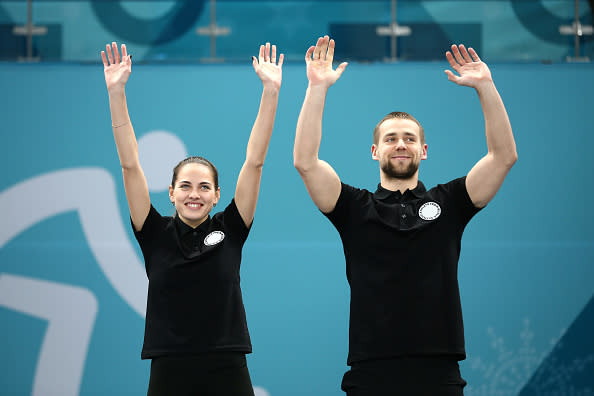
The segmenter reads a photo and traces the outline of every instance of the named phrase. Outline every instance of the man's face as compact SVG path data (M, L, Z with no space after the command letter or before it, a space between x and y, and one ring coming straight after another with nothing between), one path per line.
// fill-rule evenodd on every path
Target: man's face
M427 145L421 143L419 127L414 121L406 119L394 118L384 121L380 126L378 132L378 143L372 146L372 158L379 161L380 168L387 177L397 179L408 179L412 177L417 173L420 161L427 158Z

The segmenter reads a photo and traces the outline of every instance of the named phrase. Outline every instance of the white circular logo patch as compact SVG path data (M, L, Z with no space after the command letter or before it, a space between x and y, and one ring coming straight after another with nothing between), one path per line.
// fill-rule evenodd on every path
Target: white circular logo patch
M219 243L224 239L225 235L222 231L213 231L205 237L204 242L205 246L211 246L215 245Z
M441 209L439 205L435 202L427 202L420 207L419 212L419 217L423 219L424 220L433 220L439 217L441 213Z

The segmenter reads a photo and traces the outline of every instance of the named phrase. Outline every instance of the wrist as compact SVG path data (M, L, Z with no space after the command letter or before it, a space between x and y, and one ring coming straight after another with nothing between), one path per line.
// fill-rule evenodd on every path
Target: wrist
M328 91L329 85L323 84L313 84L310 82L307 88L307 91L313 94L321 94L325 95Z
M278 94L280 90L280 86L268 84L264 84L266 85L263 85L263 93L266 94Z
M476 83L474 87L475 88L477 92L487 92L495 87L493 80L489 78L489 79L482 80Z
M109 88L108 89L108 94L110 98L125 97L125 86L113 86Z

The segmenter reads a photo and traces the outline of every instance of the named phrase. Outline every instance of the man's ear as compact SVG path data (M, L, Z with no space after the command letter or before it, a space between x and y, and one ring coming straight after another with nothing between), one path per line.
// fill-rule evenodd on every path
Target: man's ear
M377 145L375 144L374 143L371 147L371 152L373 161L374 160L379 160L378 156L377 155Z
M428 155L428 148L427 144L424 144L422 149L421 158L423 160L427 159Z

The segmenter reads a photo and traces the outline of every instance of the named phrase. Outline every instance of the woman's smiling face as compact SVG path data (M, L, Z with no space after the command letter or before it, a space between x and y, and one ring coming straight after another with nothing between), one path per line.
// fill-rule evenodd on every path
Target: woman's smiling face
M175 205L176 210L181 220L188 225L195 228L208 218L209 213L216 204L220 198L220 188L216 187L212 171L208 166L195 163L188 163L179 170L175 184L169 188L170 198L171 202Z

